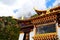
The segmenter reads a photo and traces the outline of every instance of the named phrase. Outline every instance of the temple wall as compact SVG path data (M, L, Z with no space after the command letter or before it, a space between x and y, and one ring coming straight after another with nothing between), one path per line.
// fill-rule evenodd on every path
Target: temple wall
M56 23L57 29L57 33L59 40L60 40L60 28L58 27L58 23Z
M60 28L58 28L58 36L59 40L60 40Z
M31 33L30 31L30 40L34 40L33 37L35 34L35 27Z
M33 37L35 33L35 29L32 30L34 31L31 31L29 35L30 35L30 40L33 40ZM21 33L19 37L19 40L23 40L24 34L25 33Z
M19 40L23 40L24 34L25 33L21 33L19 36Z

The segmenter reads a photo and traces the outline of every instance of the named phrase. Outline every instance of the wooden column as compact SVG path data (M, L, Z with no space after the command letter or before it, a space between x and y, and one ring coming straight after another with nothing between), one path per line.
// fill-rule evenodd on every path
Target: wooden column
M24 35L23 40L26 40L26 33L24 33Z
M29 33L26 33L26 40L29 40Z
M29 35L30 37L29 33L31 32L24 32L24 36L23 40L29 40Z
M34 25L34 35L36 35L36 25Z

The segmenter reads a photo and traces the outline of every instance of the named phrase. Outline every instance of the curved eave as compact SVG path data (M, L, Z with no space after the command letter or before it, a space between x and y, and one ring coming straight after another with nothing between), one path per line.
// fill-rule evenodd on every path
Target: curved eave
M48 10L38 10L34 9L38 15L39 15L43 13L45 14L47 11ZM59 10L60 8L60 6L58 6L56 7L52 8L48 11Z
M60 9L60 6L56 6L58 7L51 8L50 10L56 10Z
M35 10L38 15L43 14L41 13L46 13L46 10Z
M59 13L60 13L60 10L56 10L58 11L50 12L49 14L45 14L41 16L39 15L35 17L30 18L25 20L20 20L23 21L30 21L38 18L42 18L50 15L55 15Z
M41 16L39 15L35 17L33 17L29 20L35 20L33 19L41 18L51 15L55 15L59 13L60 13L60 11L55 11L53 12L48 13L50 14L46 14Z

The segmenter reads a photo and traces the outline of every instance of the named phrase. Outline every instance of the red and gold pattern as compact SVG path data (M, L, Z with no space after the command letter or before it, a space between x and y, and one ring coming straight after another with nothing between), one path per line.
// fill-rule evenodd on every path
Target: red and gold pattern
M57 40L57 34L55 33L46 33L44 34L38 34L33 37L34 40Z

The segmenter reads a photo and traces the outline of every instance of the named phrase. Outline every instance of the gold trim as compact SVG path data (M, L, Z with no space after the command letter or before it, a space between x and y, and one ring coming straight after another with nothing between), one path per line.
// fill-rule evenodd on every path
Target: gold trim
M56 21L55 21L53 22L52 22L44 24L36 25L36 27L41 26L53 24L56 24Z

